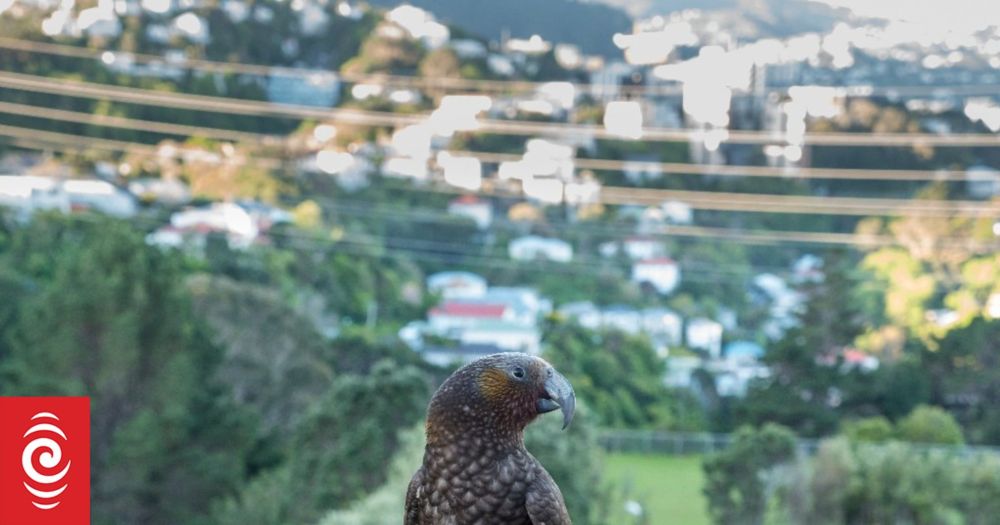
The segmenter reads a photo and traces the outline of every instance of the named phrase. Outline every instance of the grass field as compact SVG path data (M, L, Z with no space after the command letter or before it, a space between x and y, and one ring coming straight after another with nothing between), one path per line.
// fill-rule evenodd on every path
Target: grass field
M646 510L652 525L708 525L709 521L704 498L702 494L703 476L700 456L672 456L649 454L608 454L606 467L608 476L623 483L632 498L641 502Z

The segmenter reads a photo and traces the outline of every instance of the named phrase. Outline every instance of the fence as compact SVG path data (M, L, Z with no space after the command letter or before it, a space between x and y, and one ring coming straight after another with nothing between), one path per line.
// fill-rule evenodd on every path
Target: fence
M599 437L599 443L607 452L621 452L678 455L698 455L709 454L723 450L735 440L734 434L708 433L694 433L632 430L604 430ZM946 454L965 456L981 454L991 454L1000 455L1000 447L960 445L945 445L918 443L906 444L927 453ZM805 455L813 455L819 447L822 440L799 438L796 442L799 453Z

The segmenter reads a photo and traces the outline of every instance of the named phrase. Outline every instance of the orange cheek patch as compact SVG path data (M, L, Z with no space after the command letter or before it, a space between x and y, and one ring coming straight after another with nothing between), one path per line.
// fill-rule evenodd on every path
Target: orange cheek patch
M500 400L509 396L512 392L512 387L510 379L504 371L495 368L486 370L481 375L479 381L479 389L485 398L491 400Z

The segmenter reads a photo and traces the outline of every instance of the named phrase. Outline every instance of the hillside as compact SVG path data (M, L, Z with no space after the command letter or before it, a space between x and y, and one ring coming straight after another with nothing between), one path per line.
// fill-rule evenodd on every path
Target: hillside
M391 6L407 3L429 10L442 20L492 40L499 40L505 32L509 37L528 37L537 33L547 40L577 45L586 53L612 56L619 52L612 42L613 35L617 32L628 32L632 26L628 16L618 8L596 3L584 3L572 0L509 0L502 2L487 0L373 0L372 5Z

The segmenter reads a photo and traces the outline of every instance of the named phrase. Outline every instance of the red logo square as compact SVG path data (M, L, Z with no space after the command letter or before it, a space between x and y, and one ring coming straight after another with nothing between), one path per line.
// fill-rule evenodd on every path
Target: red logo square
M90 525L90 403L87 397L0 397L0 525Z

